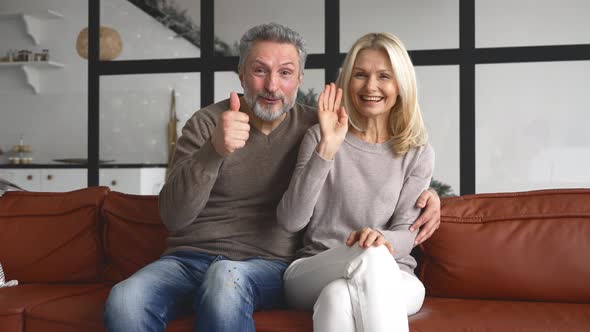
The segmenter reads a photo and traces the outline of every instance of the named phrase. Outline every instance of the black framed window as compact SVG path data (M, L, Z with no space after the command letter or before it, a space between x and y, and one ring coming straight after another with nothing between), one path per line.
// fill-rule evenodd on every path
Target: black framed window
M310 40L311 50L306 69L310 73L304 87L318 89L324 83L335 79L349 43L357 37L372 30L388 30L405 40L417 70L423 111L437 152L437 168L434 176L444 183L450 184L455 194L468 194L489 190L485 187L479 187L478 172L485 172L485 159L479 158L489 153L490 145L483 136L487 131L501 128L484 128L481 121L493 111L478 102L487 98L478 87L490 84L489 80L503 80L486 72L484 65L497 64L501 70L506 70L500 64L550 62L562 63L573 71L587 69L583 62L590 60L590 44L585 31L590 31L587 21L579 18L588 16L590 9L587 5L572 0L571 8L557 13L551 9L551 1L535 2L535 8L503 1L519 17L528 17L541 6L549 6L540 13L555 13L553 20L572 23L561 27L559 36L523 44L522 39L509 40L508 36L498 37L501 42L494 41L489 32L497 29L494 11L485 4L471 0L421 1L414 2L374 0L362 6L367 10L352 10L352 1L340 0L310 1L309 6L287 2L280 4L269 1L218 0L180 1L199 9L199 54L191 57L134 57L112 61L98 61L98 27L102 20L99 16L100 3L110 0L91 0L89 9L90 41L88 113L89 122L88 139L88 185L98 185L99 157L103 157L100 134L107 123L101 123L102 103L110 102L101 97L102 76L178 73L198 73L200 81L199 94L200 105L195 105L195 109L221 99L230 91L239 88L239 82L231 81L237 66L237 58L234 45L241 34L250 26L267 21L276 21L293 27ZM531 18L528 27L517 18L514 29L531 30L538 24ZM255 13L264 5L263 18L243 14L251 10ZM578 110L583 106L577 103L569 116L583 116ZM590 185L590 179L579 178L578 186ZM550 182L545 185L568 185L564 182ZM507 186L499 189L509 191L518 189ZM525 186L519 189L534 189L534 185ZM139 161L133 166L142 167L144 162ZM541 116L542 121L549 122L548 117ZM586 78L580 77L581 82L587 82ZM577 63L568 67L567 62Z

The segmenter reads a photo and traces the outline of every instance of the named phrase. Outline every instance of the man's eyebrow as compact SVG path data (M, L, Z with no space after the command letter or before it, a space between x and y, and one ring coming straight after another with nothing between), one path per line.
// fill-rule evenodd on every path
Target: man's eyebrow
M258 59L255 59L253 63L254 64L263 65L261 66L269 67L269 65L265 62L262 61Z
M265 67L269 67L271 66L267 63L259 59L255 59L253 63L254 64L255 64L261 65ZM295 62L291 61L287 61L289 62L280 63L279 66L287 66L289 65L294 67L296 66Z

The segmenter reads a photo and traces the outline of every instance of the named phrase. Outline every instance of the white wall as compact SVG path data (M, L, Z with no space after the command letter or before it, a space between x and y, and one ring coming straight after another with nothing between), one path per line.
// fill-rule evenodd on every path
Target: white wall
M24 76L17 68L0 69L0 146L5 152L18 142L19 136L23 134L26 143L32 145L35 163L51 163L52 159L71 158L87 158L87 61L79 57L75 49L76 38L80 30L87 26L88 16L87 1L75 0L49 0L41 2L32 0L1 0L0 12L18 12L32 10L53 9L64 15L63 19L45 21L40 45L36 47L24 31L24 26L19 19L0 19L0 54L4 55L9 49L28 49L33 50L50 49L51 59L64 64L64 68L51 70L41 75L41 92L37 95L25 84ZM125 135L112 135L113 127L101 127L101 158L136 163L142 162L163 163L167 160L161 153L166 150L166 124L170 98L170 88L178 85L178 90L190 90L190 98L181 100L179 104L187 109L177 109L180 114L192 113L200 104L198 81L196 86L187 88L182 74L162 82L158 76L134 80L110 78L107 85L101 85L101 121L106 125L117 121L117 129ZM201 56L199 49L182 38L175 38L175 34L125 0L102 0L101 24L115 28L120 33L123 43L123 51L118 59L133 59ZM119 95L130 88L137 92L134 101L129 100L124 103L124 111L106 102L114 95ZM151 104L148 112L143 103L147 98ZM0 156L0 162L6 162L8 154ZM109 149L115 146L122 147L114 152ZM136 145L138 138L142 139L143 145ZM129 121L118 121L125 116Z
M6 151L13 145L18 143L20 134L24 135L25 142L31 144L34 151L35 162L45 163L54 158L82 158L86 157L87 141L87 103L86 93L87 75L86 62L79 58L75 52L75 42L78 32L86 26L87 16L80 13L87 12L87 1L63 0L53 0L41 3L30 0L3 0L0 4L0 12L17 12L31 10L52 9L64 14L64 19L48 20L43 23L40 45L36 46L26 34L23 22L19 19L0 19L0 54L4 55L9 49L27 49L37 51L45 48L50 49L50 59L64 64L65 68L51 70L41 75L40 80L41 93L37 95L25 83L24 75L16 68L0 70L0 146Z

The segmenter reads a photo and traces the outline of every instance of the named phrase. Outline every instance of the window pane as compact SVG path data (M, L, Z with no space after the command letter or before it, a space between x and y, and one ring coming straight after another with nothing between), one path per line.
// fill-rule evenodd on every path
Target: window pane
M493 1L475 1L476 15L475 19L476 25L476 47L485 47L530 46L539 45L580 44L590 43L590 2L583 0L564 0L560 1L546 0L522 0L518 1L506 0L497 0Z
M321 69L306 69L304 73L303 83L300 88L300 101L306 100L305 104L317 105L317 98L324 88L325 84L325 70ZM306 97L302 99L302 97Z
M590 121L590 112L587 101L589 81L590 61L556 62L476 65L476 192L516 191L547 188L590 187L590 141L587 134L587 128Z
M180 73L178 74L153 74L110 76L102 76L100 82L100 159L117 164L166 164L168 159L168 126L171 112L173 91L175 102L175 111L178 119L177 126L177 132L180 137L182 125L200 108L200 73Z
M288 26L302 35L306 42L309 53L324 53L324 1L302 0L297 1L285 0L215 0L215 36L230 46L238 43L244 32L258 24L274 22Z
M158 59L167 58L200 57L200 0L151 1L147 0L101 0L101 26L108 27L114 29L120 37L122 48L120 53L114 60ZM81 27L86 27L88 23L84 23Z
M435 160L434 179L450 186L453 194L458 195L460 188L460 139L459 112L460 108L459 77L459 66L417 66L416 71L420 106L429 135L429 141L435 151Z
M229 98L229 95L231 91L241 94L243 92L237 72L215 72L214 77L214 101L218 102Z
M407 48L411 50L432 49L446 49L459 47L459 0L417 0L413 1L395 0L365 0L360 6L358 1L352 0L340 0L341 17L340 22L340 52L348 52L354 41L363 35L370 32L389 32L401 38Z

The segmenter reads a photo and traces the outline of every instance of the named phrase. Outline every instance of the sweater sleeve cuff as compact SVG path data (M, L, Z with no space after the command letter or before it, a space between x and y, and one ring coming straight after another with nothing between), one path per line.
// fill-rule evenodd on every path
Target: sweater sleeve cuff
M308 163L308 171L311 176L315 178L325 178L334 165L334 160L328 160L321 157L315 149Z
M411 232L408 230L396 230L392 231L388 230L381 230L379 231L392 246L394 250L394 258L398 259L409 255L414 245L414 241L418 231Z

